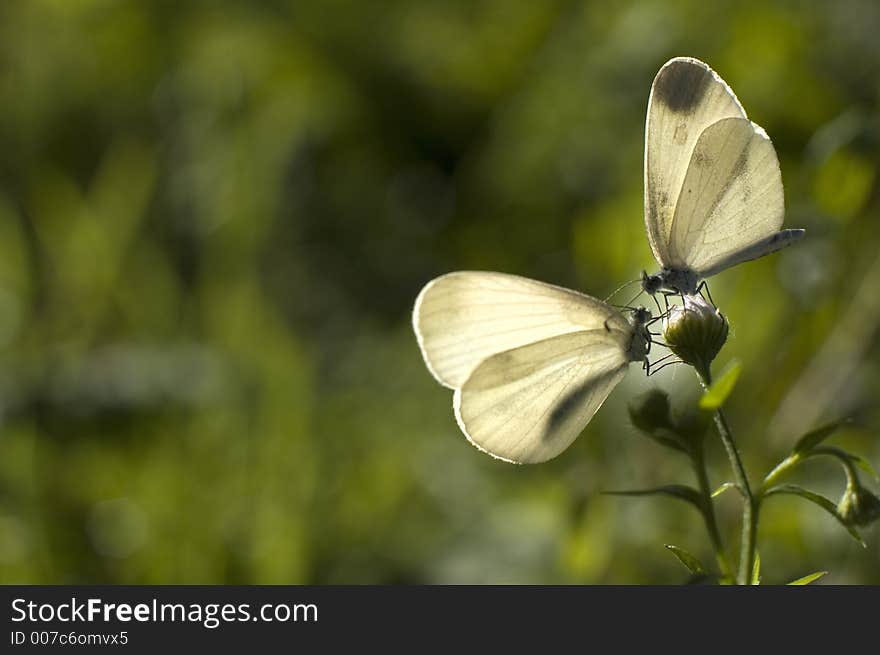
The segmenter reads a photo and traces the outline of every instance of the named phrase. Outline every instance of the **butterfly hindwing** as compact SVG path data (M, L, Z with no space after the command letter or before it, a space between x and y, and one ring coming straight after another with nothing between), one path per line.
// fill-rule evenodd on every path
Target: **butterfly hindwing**
M784 214L784 196L780 169L774 148L763 129L746 119L728 118L714 123L703 131L694 147L675 210L670 247L670 256L674 265L694 270L702 277L731 255L775 234L782 226Z
M630 362L625 352L632 332L600 329L567 334L497 354L480 363L455 395L454 406L456 417L463 432L474 445L498 458L517 463L537 463L555 457L573 442L624 375Z

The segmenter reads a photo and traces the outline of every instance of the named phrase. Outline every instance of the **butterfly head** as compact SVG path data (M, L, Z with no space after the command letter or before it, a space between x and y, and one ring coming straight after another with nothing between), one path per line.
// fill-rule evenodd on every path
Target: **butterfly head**
M659 292L692 295L697 294L697 284L700 276L694 271L688 268L672 268L664 267L657 273L650 275L642 271L641 285L644 292L652 296Z
M645 272L647 271L642 271L641 285L644 292L652 296L656 294L664 285L664 277L659 273L650 275Z
M638 306L633 309L633 320L634 324L638 327L643 327L647 322L651 320L652 316L651 311L646 308L642 306Z

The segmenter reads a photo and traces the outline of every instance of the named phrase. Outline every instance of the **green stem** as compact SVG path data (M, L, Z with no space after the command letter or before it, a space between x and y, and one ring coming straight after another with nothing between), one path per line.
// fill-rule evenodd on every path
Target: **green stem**
M728 578L730 574L730 568L724 550L722 539L718 528L711 491L706 468L703 448L701 442L692 449L691 457L704 507L703 513L707 529L715 552L716 558L722 577Z
M722 410L719 408L714 411L714 420L732 469L735 481L739 487L744 498L742 520L742 534L739 567L737 577L737 584L746 585L750 583L755 558L758 517L758 504L752 493L745 470L731 431ZM707 390L711 383L711 374L707 366L703 371L695 367L702 384Z

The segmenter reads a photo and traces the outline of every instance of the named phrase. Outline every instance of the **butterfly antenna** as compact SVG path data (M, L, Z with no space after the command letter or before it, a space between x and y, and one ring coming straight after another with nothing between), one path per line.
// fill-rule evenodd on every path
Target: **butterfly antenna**
M626 304L627 307L631 307L633 302L644 292L640 290L640 291L633 296Z
M638 279L631 280L624 283L620 286L614 291L606 298L605 298L604 302L609 303L607 302L625 288L637 282L641 282L641 278L636 278Z

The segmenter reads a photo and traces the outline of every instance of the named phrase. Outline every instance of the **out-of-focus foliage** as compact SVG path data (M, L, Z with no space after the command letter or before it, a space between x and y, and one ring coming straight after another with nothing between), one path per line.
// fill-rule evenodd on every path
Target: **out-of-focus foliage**
M648 381L634 369L571 450L545 466L517 467L494 461L468 445L452 420L451 394L430 379L410 328L411 303L432 276L455 269L500 269L604 295L652 264L641 217L643 114L652 77L667 58L684 54L703 58L730 82L752 118L771 134L781 159L789 226L808 229L798 246L713 278L712 295L731 322L731 336L715 365L720 371L733 356L743 362L741 381L726 406L753 476L764 475L804 431L829 418L852 414L857 421L834 439L880 464L880 369L877 330L880 319L880 5L870 0L833 2L594 2L511 0L287 0L257 3L33 0L0 6L0 582L40 583L681 582L684 572L662 545L672 542L711 562L703 530L689 508L649 499L600 496L599 490L691 483L686 461L637 434L624 409L633 395L660 384L683 404L697 402L693 372L672 367ZM880 532L868 528L863 551L829 517L797 499L777 498L763 511L760 549L765 582L784 582L821 568L831 583L880 582ZM818 461L802 473L833 499L844 490L838 466ZM723 494L718 511L733 553L738 509L737 494ZM713 486L729 478L716 438L708 438Z

